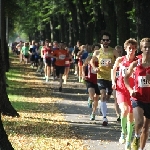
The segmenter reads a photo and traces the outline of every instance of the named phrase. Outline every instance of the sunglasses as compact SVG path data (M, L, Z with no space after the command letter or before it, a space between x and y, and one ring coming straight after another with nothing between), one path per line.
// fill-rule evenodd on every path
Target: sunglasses
M110 40L108 39L101 39L105 42L106 41L107 42Z

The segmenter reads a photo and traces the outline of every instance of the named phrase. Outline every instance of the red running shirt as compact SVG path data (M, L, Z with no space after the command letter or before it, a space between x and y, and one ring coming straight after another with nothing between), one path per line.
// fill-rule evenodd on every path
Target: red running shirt
M88 64L88 74L86 79L90 82L95 83L93 84L97 84L97 75L96 70L95 72L90 64ZM95 64L96 67L98 67L98 61L96 61Z
M135 85L134 89L136 94L134 98L132 99L136 100L141 101L145 103L150 103L150 81L146 80L146 74L150 74L150 66L148 67L143 67L141 61L142 63L142 59L138 59L138 63L136 68L135 71Z
M129 96L129 92L125 86L124 81L124 77L126 73L126 72L128 69L128 68L132 62L137 60L136 56L133 61L126 60L128 59L124 56L122 58L121 65L119 67L119 76L117 80L117 84L116 89L117 91L123 93L124 94L128 94ZM134 81L134 74L131 74L133 75L129 78L129 82L132 89L133 88L135 84Z
M68 57L70 57L68 53L65 59L65 67L70 67L70 58Z
M50 53L51 55L51 51L50 47L43 46L42 50L44 57L45 58L51 60Z

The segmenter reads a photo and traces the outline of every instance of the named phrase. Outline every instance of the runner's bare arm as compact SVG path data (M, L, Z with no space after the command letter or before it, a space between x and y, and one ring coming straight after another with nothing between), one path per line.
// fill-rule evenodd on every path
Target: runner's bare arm
M89 56L85 59L85 63L84 61L82 69L82 73L85 77L85 70L87 65L89 64L92 57L93 56Z
M57 51L52 51L54 52L50 54L50 57L57 59L59 59L59 57L56 57L56 53L55 52Z
M114 48L113 53L114 57L117 59L119 56L119 54Z
M129 82L129 78L132 74L133 73L135 68L137 65L137 61L135 61L131 63L128 69L124 78L124 82L126 87L129 91L131 94L131 91L133 91L131 87L130 86Z
M94 70L98 69L97 68L95 65L96 60L97 62L97 57L95 56L93 56L90 62L91 65L93 69Z
M83 53L85 51L81 50L77 53L77 57L78 55L80 57Z
M116 82L115 83L116 79L116 71L119 66L119 64L121 61L122 57L118 57L115 62L113 68L111 72L111 76L112 84L115 84Z

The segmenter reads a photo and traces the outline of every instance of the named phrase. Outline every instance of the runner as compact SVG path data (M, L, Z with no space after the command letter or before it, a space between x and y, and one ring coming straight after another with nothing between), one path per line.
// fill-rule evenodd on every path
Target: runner
M30 47L30 58L31 66L30 67L34 68L35 66L35 56L37 48L37 46L35 44L35 40L32 40Z
M107 110L107 106L106 102L110 97L112 93L112 88L111 75L111 71L113 64L115 60L118 56L118 54L116 50L110 47L109 46L109 45L111 41L111 36L108 32L104 32L101 37L102 49L101 47L99 51L95 51L95 53L92 58L91 63L92 66L95 71L98 72L97 77L98 78L97 83L98 84L101 95L101 98L100 109L102 113L103 117L103 126L107 126L108 122L107 117L106 119ZM96 68L95 63L98 59L99 65L99 67L97 67ZM106 91L108 88L108 96L106 96Z
M52 69L51 67L52 71L52 74L50 75L53 75L53 80L55 80L56 76L55 63L56 59L55 58L51 58L52 64L51 65ZM57 41L54 41L52 45L53 45L52 48L52 54L53 52L53 51L58 50L59 50L59 46Z
M22 46L21 52L23 56L23 60L25 61L25 64L27 64L29 59L29 43L27 42L25 42L23 48Z
M120 111L118 103L117 104L116 90L113 90L113 96L115 101L114 105L117 117L117 121L121 122L119 121L121 121L120 115ZM119 56L122 56L122 51L123 53L122 46L117 45L115 48L116 51L118 52ZM119 68L117 68L116 73L116 80L119 76Z
M21 50L23 45L21 40L16 46L17 50L17 55L19 55L19 58L20 64L23 60L23 56Z
M150 121L150 38L143 38L140 43L140 47L142 52L141 58L131 64L126 74L125 79L125 84L130 93L130 96L132 96L132 101L133 113L135 121L135 136L133 140L132 145L133 150L144 150L145 145L148 138ZM135 85L134 90L131 86L129 82L130 81L129 78L133 73L134 71L135 77ZM141 132L141 136L140 134Z
M113 67L112 76L112 88L115 89L116 89L117 101L121 110L121 129L122 127L121 135L119 141L122 144L126 142L125 149L126 150L131 150L131 140L133 129L133 110L131 105L130 96L129 92L125 86L124 81L124 77L129 66L133 61L137 60L136 56L135 58L135 53L137 49L137 41L134 39L129 38L131 39L126 40L124 44L124 47L127 54L125 56L119 57L117 58ZM134 80L133 77L134 76L130 77L130 85L133 89L134 84ZM116 83L116 71L119 66L119 76ZM126 129L126 125L127 127L127 132Z
M65 59L65 69L63 77L64 81L64 82L62 83L67 84L68 75L70 70L70 64L71 64L73 60L72 61L72 57L71 53L67 47L65 48L68 53Z
M81 45L81 43L78 39L76 46L74 46L74 50L73 50L72 54L74 57L75 63L74 61L75 65L75 70L74 74L78 76L79 72L78 63L79 59L77 55L77 53L80 51L79 48Z
M86 47L87 46L84 45L80 46L79 50L80 48L80 50L77 55L79 60L78 59L78 63L79 75L78 73L79 82L83 82L82 75L82 69L83 63L87 57L88 55L88 51L87 53Z
M59 82L59 92L63 91L62 90L62 75L64 74L65 66L65 59L68 54L69 53L65 50L65 46L63 42L62 41L59 45L59 50L57 50L53 51L53 54L52 55L56 57L55 66L56 72L56 76L58 76L60 81Z
M37 70L38 73L39 71L42 75L43 71L44 73L43 68L44 63L43 60L43 56L42 49L44 45L44 42L42 41L41 40L40 45L37 51L37 52L39 55L39 66Z
M43 46L41 51L42 51L43 56L41 57L43 57L43 61L45 65L45 70L44 68L45 73L45 77L42 79L45 79L47 83L49 80L49 79L51 71L51 48L49 46L49 41L47 38L45 41L45 46Z
M92 58L92 56L88 56L83 64L83 68L82 75L83 78L86 82L87 87L89 95L88 104L89 108L92 108L92 113L91 112L90 120L95 120L95 114L98 104L99 97L100 93L97 83L97 72L93 70L92 65L91 67L90 61ZM86 77L86 68L88 65L88 73ZM99 67L98 66L98 61L95 61L95 66ZM92 103L93 103L93 107L92 107Z

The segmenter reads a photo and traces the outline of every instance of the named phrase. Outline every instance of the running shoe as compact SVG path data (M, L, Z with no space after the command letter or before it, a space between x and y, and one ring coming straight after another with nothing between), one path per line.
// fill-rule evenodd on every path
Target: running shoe
M120 116L118 116L117 121L118 122L122 121L121 120Z
M108 120L105 116L103 119L103 124L101 125L106 126L108 125Z
M92 113L90 117L90 120L95 120L95 114Z
M126 142L125 149L126 150L131 150L131 143L130 142Z
M126 140L125 138L126 138L124 133L121 133L121 135L119 141L120 144L124 144Z
M62 92L62 87L59 87L59 92Z
M140 138L138 138L134 136L133 140L131 144L131 146L132 150L138 150L138 149L140 145Z
M43 80L46 80L46 77L43 77Z
M49 80L47 76L46 81L47 83Z

